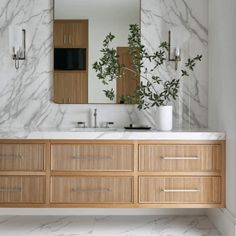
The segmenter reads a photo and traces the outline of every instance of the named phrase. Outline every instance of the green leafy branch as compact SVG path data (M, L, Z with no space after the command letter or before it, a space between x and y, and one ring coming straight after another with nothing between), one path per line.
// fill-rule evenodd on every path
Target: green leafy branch
M189 58L185 64L185 67L181 69L181 75L179 79L174 78L170 80L164 80L157 75L154 74L158 67L162 66L167 59L166 56L168 52L168 42L162 42L156 52L150 54L141 42L141 32L139 26L136 24L132 24L129 29L128 42L129 51L133 64L133 69L125 67L123 64L119 63L119 56L116 49L112 48L110 44L116 37L110 33L108 34L103 42L103 47L101 51L103 55L98 61L93 64L93 69L96 71L98 79L100 79L104 85L108 85L112 81L121 78L121 74L128 70L132 72L136 78L142 78L140 84L138 85L134 94L121 98L125 101L129 102L136 101L138 109L148 109L155 106L159 107L167 104L172 101L177 99L180 85L181 78L190 76L189 71L193 71L197 61L202 61L202 55L198 55L193 58ZM105 94L110 100L114 100L115 96L115 92L114 89L106 89L108 90L103 90ZM152 66L146 67L145 65L146 62L150 62Z

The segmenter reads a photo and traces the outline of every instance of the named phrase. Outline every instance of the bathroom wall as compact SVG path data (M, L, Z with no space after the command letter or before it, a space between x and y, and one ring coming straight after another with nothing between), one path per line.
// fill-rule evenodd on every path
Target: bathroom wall
M172 30L172 46L181 48L182 54L182 60L179 67L183 67L187 59L199 54L203 54L203 61L196 66L194 73L191 74L190 78L183 79L180 88L180 96L175 105L175 127L183 127L187 128L196 127L207 127L208 89L208 1L204 0L152 0L144 1L142 3L142 28L143 42L151 53L158 49L160 42L167 41L168 37L168 30ZM167 79L180 76L180 69L176 74L173 61L157 71L158 74Z
M89 113L89 109L94 108L95 105L61 105L54 104L51 100L52 96L52 33L53 9L52 0L1 0L0 5L0 43L1 47L0 56L0 127L16 128L71 127L76 125L76 121L88 121ZM175 128L201 128L207 126L208 100L208 19L208 1L204 0L143 0L141 17L142 21L142 39L147 48L151 52L157 49L160 41L167 40L167 31L171 28L173 36L173 45L181 47L183 54L182 66L185 59L198 53L203 54L203 60L192 75L182 83L179 100L175 104ZM99 110L100 121L114 121L117 126L123 126L132 122L137 122L148 123L153 126L156 126L155 109L145 112L138 112L134 106L128 105L96 105ZM27 60L20 63L20 70L14 69L14 62L11 58L11 48L9 36L9 32L12 26L18 26L26 29ZM174 64L169 64L158 71L164 78L177 76L173 68Z
M235 156L236 150L236 107L235 103L236 99L236 95L235 91L236 85L236 81L235 77L236 73L236 45L236 30L235 26L236 18L236 0L226 0L222 2L221 0L209 0L209 58L209 81L210 85L209 90L209 128L227 131L226 151L227 155L226 168L227 169L226 174L226 205L227 209L219 213L214 210L210 210L209 214L214 222L217 222L224 236L225 235L236 235L236 172L235 173L236 160Z

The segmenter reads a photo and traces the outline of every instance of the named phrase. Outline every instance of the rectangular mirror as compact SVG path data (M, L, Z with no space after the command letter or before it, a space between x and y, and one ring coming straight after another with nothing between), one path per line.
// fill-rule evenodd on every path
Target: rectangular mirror
M117 49L120 62L124 64L129 65L131 61L128 51L128 44L129 24L140 24L140 0L95 0L91 1L87 0L54 0L54 75L53 90L54 102L61 104L90 104L123 103L122 97L130 95L139 83L139 79L137 80L130 79L128 74L123 76L124 78L112 82L108 89L113 88L115 92L115 97L113 101L106 97L103 90L108 88L97 78L96 73L92 67L93 63L98 60L101 56L102 43L106 36L111 32L115 37L113 47Z

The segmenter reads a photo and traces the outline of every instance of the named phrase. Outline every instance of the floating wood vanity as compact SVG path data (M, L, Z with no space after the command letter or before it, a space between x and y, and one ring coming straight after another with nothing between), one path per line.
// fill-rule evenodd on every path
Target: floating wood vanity
M219 208L225 207L225 140L219 140L110 140L81 140L25 139L0 139L0 207L105 207L122 208L126 207L135 208Z

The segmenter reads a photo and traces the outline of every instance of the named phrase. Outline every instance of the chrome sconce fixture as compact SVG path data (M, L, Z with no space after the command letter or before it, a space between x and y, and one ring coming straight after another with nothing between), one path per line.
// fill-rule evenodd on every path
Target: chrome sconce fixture
M15 45L12 47L13 53L12 57L15 62L15 68L18 69L19 69L19 61L21 60L25 60L26 58L26 38L25 40L26 36L26 30L24 29L22 29L22 42L21 46L16 47Z
M168 34L168 61L174 61L175 63L175 70L179 69L178 68L178 62L182 61L181 60L181 49L176 47L174 49L174 56L175 57L171 58L171 31L169 31Z

